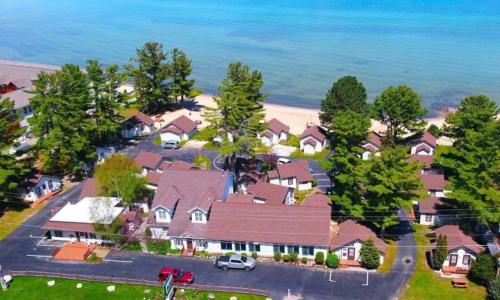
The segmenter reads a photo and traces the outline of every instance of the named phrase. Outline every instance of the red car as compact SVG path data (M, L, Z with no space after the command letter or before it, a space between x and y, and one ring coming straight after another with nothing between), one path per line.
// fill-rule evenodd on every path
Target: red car
M194 279L194 274L190 272L181 270L175 268L165 267L160 270L158 277L160 282L162 282L166 280L168 276L169 275L173 275L173 283L189 284L193 283Z

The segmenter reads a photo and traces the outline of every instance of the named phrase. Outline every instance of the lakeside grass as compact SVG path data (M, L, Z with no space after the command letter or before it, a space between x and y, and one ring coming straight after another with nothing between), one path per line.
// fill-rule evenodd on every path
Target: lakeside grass
M103 299L131 300L142 299L154 299L155 295L163 295L161 287L109 283L82 281L55 278L20 276L16 276L6 292L0 292L1 300L27 300L40 299L63 300ZM107 292L106 287L114 284L116 288L115 292ZM48 287L47 282L51 280L55 280L55 286ZM83 287L79 289L76 288L77 283L82 283ZM151 291L145 294L146 289Z
M0 218L0 241L6 237L16 229L23 223L28 219L35 214L45 206L47 202L44 202L37 206L32 208L27 205L25 209L17 208L21 210L9 210L4 212Z
M469 287L465 289L457 288L452 288L451 279L447 278L442 278L431 270L427 263L426 252L430 248L421 246L429 246L429 238L425 236L428 227L421 225L414 225L417 248L417 259L415 272L402 293L399 299L404 300L436 299L445 300L472 300L485 299L486 295L486 290L485 288L471 282L469 283Z
M378 272L385 273L390 271L397 254L397 241L395 240L385 240L388 245L386 249L386 252L384 256L384 261L382 265L377 269Z

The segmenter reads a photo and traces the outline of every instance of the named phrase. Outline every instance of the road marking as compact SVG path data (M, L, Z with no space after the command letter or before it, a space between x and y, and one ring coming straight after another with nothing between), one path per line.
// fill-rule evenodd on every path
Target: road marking
M366 275L366 283L361 284L364 286L368 286L369 282L369 273L367 270Z
M42 236L35 236L30 234L29 237L29 238L36 239L40 239L38 238L43 239L46 237Z
M327 175L327 173L313 173L312 175L320 176L323 175Z
M335 284L336 281L332 279L332 274L333 270L330 270L330 274L329 279L330 282L334 282Z
M330 179L316 179L316 181L330 181Z
M32 254L28 254L25 256L32 257L47 258L52 258L52 256L48 255L38 255Z
M324 188L328 188L331 186L329 185L318 185L315 187L322 188L323 187Z
M119 260L107 259L103 259L103 261L108 262L112 262L127 263L131 263L134 261L130 260Z

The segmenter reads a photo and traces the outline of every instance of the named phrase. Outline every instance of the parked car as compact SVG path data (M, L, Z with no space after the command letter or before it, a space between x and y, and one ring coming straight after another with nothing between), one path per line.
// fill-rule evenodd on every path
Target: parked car
M160 270L158 277L160 282L162 282L166 280L169 275L173 275L173 281L174 283L187 284L192 284L194 280L194 274L191 272L169 267L165 267Z
M180 148L180 145L179 141L174 140L170 140L161 143L161 147L165 149L176 149Z
M287 164L291 162L291 160L287 158L280 158L277 160L277 164Z
M233 255L229 256L220 256L216 258L215 259L214 263L215 267L220 268L224 270L233 269L243 269L247 271L253 270L255 268L256 264L256 263L255 259L249 257L238 255Z

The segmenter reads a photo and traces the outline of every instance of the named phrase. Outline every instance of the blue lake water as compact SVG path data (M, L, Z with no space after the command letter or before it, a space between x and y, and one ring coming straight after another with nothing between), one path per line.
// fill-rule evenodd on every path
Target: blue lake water
M230 62L239 60L261 71L264 75L265 89L271 102L308 107L318 107L321 99L335 79L345 75L355 75L365 84L371 100L387 86L405 84L416 88L428 108L455 104L465 95L484 93L498 101L500 97L500 0L352 0L348 1L324 0L290 0L286 1L264 0L104 0L100 1L64 0L0 0L0 59L18 60L51 64L74 63L83 65L86 59L95 58L106 64L112 63L125 64L146 41L160 41L168 49L175 47L183 49L193 60L193 76L205 92L215 92Z

